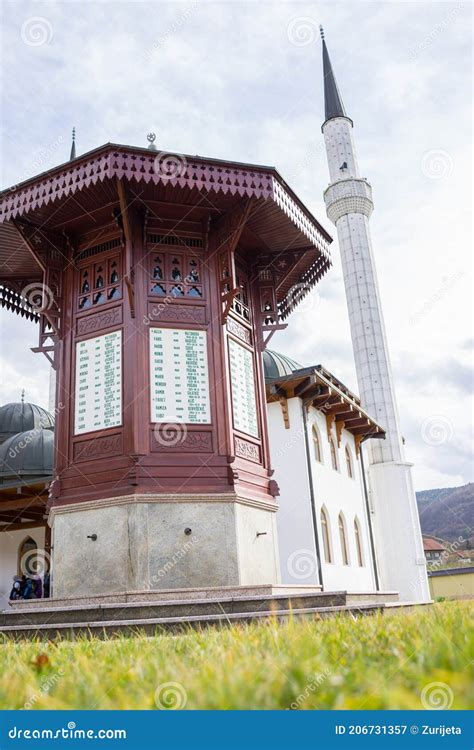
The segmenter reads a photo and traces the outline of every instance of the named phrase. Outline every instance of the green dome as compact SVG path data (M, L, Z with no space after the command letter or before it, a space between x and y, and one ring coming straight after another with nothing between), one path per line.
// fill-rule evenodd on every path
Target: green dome
M51 414L41 407L31 403L19 402L12 402L0 407L0 442L16 434L35 429L54 429L54 419Z
M263 355L264 374L266 380L290 375L297 370L302 369L302 365L285 355L269 350L264 350Z
M53 454L54 432L50 429L33 429L11 436L0 445L0 483L25 480L35 478L46 480L52 476L53 468Z

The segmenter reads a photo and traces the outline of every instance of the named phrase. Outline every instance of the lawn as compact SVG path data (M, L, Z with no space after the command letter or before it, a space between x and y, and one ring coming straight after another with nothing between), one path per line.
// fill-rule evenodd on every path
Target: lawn
M469 708L469 687L472 683L473 644L472 605L466 602L442 602L429 608L383 616L359 617L345 616L322 620L296 619L287 623L272 622L190 632L176 636L166 635L127 637L105 641L89 640L15 643L5 640L0 643L0 709L144 709L167 708L207 709L417 709L437 705L456 709Z

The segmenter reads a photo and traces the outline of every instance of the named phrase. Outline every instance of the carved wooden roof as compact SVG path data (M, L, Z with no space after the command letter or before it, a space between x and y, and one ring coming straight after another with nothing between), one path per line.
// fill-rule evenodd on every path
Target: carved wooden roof
M331 263L329 248L332 238L299 199L274 168L179 154L170 154L115 144L106 144L90 152L8 189L0 192L0 283L17 292L21 289L24 280L34 280L41 275L15 224L19 222L47 231L58 237L82 234L90 229L91 215L96 226L102 226L111 220L111 213L117 202L117 180L126 180L137 203L156 202L166 206L171 219L174 206L189 207L186 218L198 225L211 212L215 215L230 210L237 201L247 197L253 198L253 207L246 226L247 250L267 258L265 263L274 265L280 276L278 298L283 319L304 295L327 271Z

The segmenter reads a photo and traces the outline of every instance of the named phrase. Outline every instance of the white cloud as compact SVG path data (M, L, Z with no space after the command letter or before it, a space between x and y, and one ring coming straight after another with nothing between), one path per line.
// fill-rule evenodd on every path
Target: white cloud
M415 380L444 360L469 367L472 353L463 347L471 335L472 240L469 226L470 188L469 33L470 5L445 2L193 2L181 2L4 3L2 116L3 187L36 173L68 159L70 130L76 124L79 153L109 141L142 145L149 130L156 130L158 148L275 165L328 230L336 235L325 215L322 192L329 181L320 127L323 117L321 61L317 25L322 22L345 106L354 120L360 167L374 187L375 211L371 223L386 322L397 387L401 421L418 488L468 481L469 396L451 386ZM333 243L334 266L318 287L319 305L291 316L288 331L275 336L271 343L304 363L323 363L351 388L356 387L337 241ZM3 401L17 397L24 386L29 398L47 406L48 372L45 359L28 351L37 344L34 326L2 312ZM455 439L437 452L422 442L417 425L431 413L447 414L454 424ZM49 44L31 47L21 39L21 25L31 17L45 17L54 32ZM315 43L299 46L290 42L287 28L299 18L314 19ZM430 178L422 168L427 153L442 150L448 155L451 166L441 179Z

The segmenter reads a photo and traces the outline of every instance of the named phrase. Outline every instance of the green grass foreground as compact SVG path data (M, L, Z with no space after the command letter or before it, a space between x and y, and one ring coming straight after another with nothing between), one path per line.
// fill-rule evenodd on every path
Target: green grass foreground
M470 708L468 696L472 678L473 649L472 606L468 602L442 602L429 608L383 616L358 617L346 616L323 620L296 619L287 623L270 622L198 631L176 636L166 635L127 637L105 641L80 639L75 641L13 643L4 639L0 644L0 708L7 709L144 709L169 708L207 709L419 709L426 707L423 702L441 702L454 709Z

